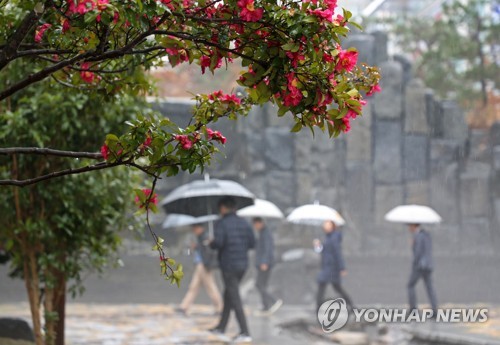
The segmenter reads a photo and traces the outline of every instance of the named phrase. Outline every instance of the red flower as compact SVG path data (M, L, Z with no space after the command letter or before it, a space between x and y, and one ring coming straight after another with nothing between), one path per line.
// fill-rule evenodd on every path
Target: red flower
M283 91L283 104L286 106L296 106L299 104L303 97L302 93L299 88L298 90L297 84L298 86L298 80L293 72L291 72L286 75L286 76L288 83L288 92Z
M173 138L176 140L180 143L181 147L185 150L188 150L192 148L193 142L189 137L188 135L177 135Z
M158 201L157 197L159 196L155 193L155 194L151 196L152 191L150 190L152 189L142 189L142 191L147 201L149 198L149 203L151 203L155 205L157 205ZM145 205L141 203L139 196L136 195L135 200L136 204L138 204L140 208L143 208L144 206Z
M326 9L316 8L318 9L310 10L309 9L309 13L312 14L321 19L328 20L326 21L332 22L333 12L331 9Z
M52 25L47 23L42 25L36 28L34 40L36 43L40 43L46 30L48 30Z
M335 68L336 71L346 70L347 71L352 71L352 70L356 65L358 56L358 52L356 51L350 51L340 50L339 55L339 59Z
M351 119L346 116L342 119L344 125L342 130L346 133L350 131L351 129L350 120Z
M185 49L173 48L167 48L165 49L167 53L168 54L172 56L177 56L179 60L178 59L177 64L180 62L184 62L189 61L189 57L188 53Z
M351 109L350 108L344 118L349 119L355 119L358 115L359 114L355 111Z
M255 8L254 5L254 0L239 0L237 3L238 7L241 9L240 14L240 19L241 17L244 21L253 22L259 21L262 18L263 14L263 9L261 8Z
M381 88L379 84L375 84L377 85L372 86L370 90L368 91L366 95L368 96L372 96L374 93L382 91L381 90Z
M76 13L82 15L86 13L95 9L97 4L96 4L95 0L70 0L69 3L68 14L71 15Z
M71 27L70 22L68 19L65 19L62 25L62 32L64 33L68 31Z
M212 129L208 128L206 129L207 135L207 139L210 140L214 140L220 142L221 144L225 144L227 140L219 131L213 131Z
M329 9L333 11L337 6L337 0L324 0L324 1L328 8Z
M202 74L204 74L206 70L207 67L210 67L211 61L210 57L203 55L200 59L200 65L202 70Z
M233 103L234 103L238 105L242 104L241 103L241 99L237 97L237 96L233 94L233 95L226 94L219 98L222 102Z
M208 95L208 99L214 101L219 99L224 96L224 94L222 90L219 90L212 93L213 94Z
M108 3L109 5L109 0L97 0L97 2L96 4L99 11L103 11L106 10Z
M292 60L292 65L295 69L297 67L299 62L301 61L305 61L305 56L299 52L293 52L287 51L286 54L289 59Z
M84 63L83 63L81 67L80 76L84 82L85 81L87 83L93 83L96 78L96 76L94 72L89 71L90 65L90 63L86 62Z
M110 152L109 147L105 144L101 146L100 151L104 159L107 160L109 156Z
M143 144L144 147L149 147L151 145L152 141L152 137L148 135L145 140Z

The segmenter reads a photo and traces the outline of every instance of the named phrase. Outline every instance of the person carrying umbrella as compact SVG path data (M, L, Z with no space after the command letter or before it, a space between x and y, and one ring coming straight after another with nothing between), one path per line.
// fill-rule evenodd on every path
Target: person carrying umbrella
M410 312L417 310L416 292L415 287L421 277L424 281L433 312L433 317L437 316L437 305L436 296L432 280L432 274L434 266L432 255L432 241L430 233L422 228L420 224L436 224L442 221L440 215L430 207L422 205L401 205L394 208L385 215L384 219L389 222L406 224L412 236L412 246L413 256L411 272L407 287L408 293Z
M194 224L192 227L192 231L196 238L196 242L192 244L191 248L193 251L194 257L195 269L188 289L177 311L187 314L192 304L196 298L199 292L200 286L203 285L215 308L216 312L222 312L222 299L214 279L213 270L217 267L215 252L207 246L207 235L204 226L201 224Z
M347 274L341 248L342 237L342 233L337 227L334 221L330 220L323 221L323 230L325 234L325 238L322 242L318 239L313 240L314 249L316 252L321 253L321 267L317 277L318 288L316 301L318 310L324 301L324 296L327 284L331 283L334 289L345 301L348 307L352 310L353 306L352 302L349 296L343 288L341 282L341 278Z
M263 306L262 315L269 315L277 311L283 303L282 299L277 299L268 292L268 285L274 262L274 241L270 231L261 217L255 217L252 221L254 228L259 235L256 246L255 264L257 269L256 287L261 296Z
M410 311L417 310L417 304L415 287L418 281L422 278L424 282L433 312L434 318L437 314L437 305L436 296L432 281L433 262L432 255L432 241L430 233L421 228L420 224L408 224L409 230L413 237L412 244L413 255L412 268L408 284L408 294Z
M233 197L227 196L220 199L218 203L218 207L221 218L215 225L214 233L214 237L210 244L211 247L218 250L219 266L221 271L225 289L223 297L223 310L218 325L209 331L219 335L224 333L229 320L231 310L234 310L238 322L240 327L240 333L234 340L237 342L251 342L251 339L239 291L239 285L248 267L248 250L254 248L255 244L255 239L253 231L249 223L235 214L236 202Z

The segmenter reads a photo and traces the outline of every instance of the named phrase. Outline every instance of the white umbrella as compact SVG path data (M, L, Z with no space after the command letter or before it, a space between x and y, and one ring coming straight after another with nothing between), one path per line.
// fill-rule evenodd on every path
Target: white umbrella
M345 220L342 217L336 210L330 207L324 205L316 204L308 204L296 208L288 215L287 220L292 223L298 224L313 225L319 225L325 221L330 220L334 222L338 226L342 226L346 224Z
M283 219L284 216L281 210L273 203L269 201L261 199L256 199L254 205L248 206L237 211L237 214L242 217L246 217L250 218L254 217L271 218Z
M205 216L197 217L181 214L171 214L167 216L162 224L162 228L164 229L181 227L210 222L219 219L219 215L209 215Z
M385 220L389 222L401 223L410 224L433 224L440 223L442 220L441 216L434 210L428 206L416 205L401 205L394 208L385 215Z
M209 215L218 211L217 206L219 201L222 197L229 196L233 197L237 204L238 209L254 204L254 195L243 186L233 181L227 180L209 179L207 176L205 180L197 180L186 184L176 188L163 199L161 205L168 214L187 214L195 217Z

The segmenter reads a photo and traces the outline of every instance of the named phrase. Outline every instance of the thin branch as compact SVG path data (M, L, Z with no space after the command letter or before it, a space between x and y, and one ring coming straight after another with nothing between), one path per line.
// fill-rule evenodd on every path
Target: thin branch
M12 148L0 148L0 155L25 154L30 154L51 156L55 156L73 158L83 158L98 159L102 159L103 157L101 153L93 152L83 152L67 151L51 149L47 148L29 147L14 147Z
M96 164L74 169L72 168L55 172L30 179L20 180L0 180L0 186L12 186L23 187L35 184L44 181L59 177L78 174L92 171L101 170L126 164L123 162L109 163L105 162L101 162Z
M33 49L29 50L24 50L17 52L15 58L19 58L28 56L45 55L54 55L65 54L74 53L74 51L73 50L69 50L45 49Z
M70 59L62 61L56 64L42 70L36 73L30 75L24 79L1 92L0 93L0 101L12 95L28 86L44 79L49 76L53 73L57 71L73 64L79 61L84 60L88 57L92 56L93 52L85 52L85 53L77 55Z
M43 12L37 13L34 9L26 15L15 32L10 36L0 54L0 70L2 70L16 55L18 49L21 44L26 36L33 26L37 23ZM51 1L45 1L44 8L47 8L50 2Z

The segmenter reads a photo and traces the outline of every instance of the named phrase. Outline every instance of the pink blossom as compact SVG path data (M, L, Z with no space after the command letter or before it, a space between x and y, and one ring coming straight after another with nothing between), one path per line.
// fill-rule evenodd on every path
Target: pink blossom
M167 53L168 54L172 56L176 56L180 59L177 61L177 65L180 62L184 62L189 61L189 57L188 53L185 49L173 48L167 48L165 49Z
M103 144L100 149L100 151L104 159L107 160L109 156L110 152L109 147L105 144Z
M149 203L151 203L155 205L157 205L158 201L158 196L156 193L152 195L152 190L150 189L142 189L141 191L144 195L145 199L148 200L149 198ZM139 196L136 195L135 198L136 205L137 203L141 209L142 208L144 207L144 204L141 203Z
M223 102L234 103L238 105L242 104L241 103L241 99L236 96L237 95L232 94L232 95L227 94L225 95L224 95L219 99Z
M293 72L289 72L286 76L288 82L287 84L288 88L288 92L284 92L283 97L284 97L283 102L285 106L296 106L299 104L303 97L302 93L298 87L298 80Z
M287 51L286 54L289 59L292 60L292 65L294 68L297 67L299 62L301 61L305 61L305 55L299 52L293 52Z
M66 18L63 22L62 27L62 32L64 33L68 31L71 27L70 21L67 19Z
M350 120L351 119L346 116L347 117L342 118L343 123L344 127L342 130L346 133L350 131L351 129Z
M68 14L78 14L82 15L86 13L95 9L97 4L94 0L70 0L69 3Z
M316 8L318 9L310 10L309 9L309 13L312 14L321 19L328 20L326 21L332 22L333 12L331 9L326 9Z
M220 142L221 144L225 144L227 140L219 131L215 131L209 128L206 129L207 135L207 139L210 140L214 140Z
M53 25L46 23L36 28L34 41L37 43L40 43L46 30L47 30Z
M188 135L177 135L173 138L176 140L180 143L181 147L185 150L188 150L192 148L193 142L189 137Z
M87 83L93 83L96 78L96 76L94 72L89 71L90 65L90 63L86 62L81 65L80 77Z
M255 8L254 5L254 0L239 0L237 3L238 7L241 9L240 14L240 19L241 17L244 21L253 22L259 21L262 18L263 14L263 9L261 8Z
M224 96L224 94L222 90L219 90L212 93L213 94L208 95L208 99L214 101L219 99Z
M329 10L334 11L337 6L337 0L324 0L324 2L327 6Z
M370 90L368 91L366 95L368 96L372 96L374 93L382 91L381 90L381 88L379 84L375 84L377 85L372 86Z
M144 148L145 147L149 147L151 145L152 141L152 137L148 135L143 143Z
M356 51L340 50L339 54L339 58L337 64L335 68L336 71L340 71L344 70L348 71L352 71L356 65L358 56L358 52Z

